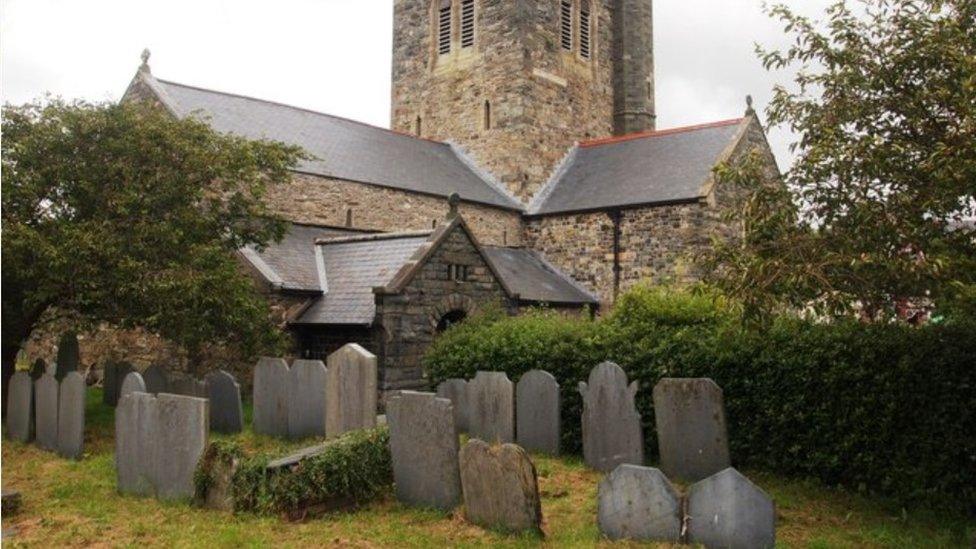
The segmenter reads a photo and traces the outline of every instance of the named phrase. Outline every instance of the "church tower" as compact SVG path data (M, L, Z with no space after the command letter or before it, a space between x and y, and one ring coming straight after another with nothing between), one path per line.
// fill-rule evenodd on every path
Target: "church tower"
M458 144L517 197L527 202L548 179L552 171L575 142L625 132L653 129L653 51L651 41L651 0L395 0L394 21L391 125L394 130Z

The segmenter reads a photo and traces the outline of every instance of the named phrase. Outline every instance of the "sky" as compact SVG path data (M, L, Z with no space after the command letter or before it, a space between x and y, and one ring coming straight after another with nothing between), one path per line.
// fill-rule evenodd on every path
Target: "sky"
M0 0L0 96L4 102L18 104L50 94L70 99L118 100L138 67L142 50L149 47L153 74L166 80L266 99L350 118L384 127L389 126L393 0ZM660 129L739 117L745 110L745 96L751 93L761 114L776 83L789 84L791 73L764 71L754 51L754 44L782 48L790 43L780 24L763 13L761 0L656 0L654 5L656 104ZM769 138L782 169L789 168L791 134L770 127ZM804 15L819 16L832 0L784 0L790 6Z

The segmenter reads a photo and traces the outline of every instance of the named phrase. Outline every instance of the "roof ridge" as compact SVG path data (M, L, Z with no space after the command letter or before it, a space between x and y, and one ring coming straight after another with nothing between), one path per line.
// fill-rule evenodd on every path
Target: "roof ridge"
M331 118L337 120L347 122L390 133L395 135L429 142L440 145L447 146L445 142L414 135L409 133L382 127L350 118L281 102L242 94L207 88L176 82L169 80L153 77L157 82L210 93L239 98L296 110L308 113Z
M318 245L324 245L346 243L365 242L387 240L403 238L428 237L432 235L434 231L430 230L419 230L415 231L407 231L384 233L355 235L336 237L329 237L317 238L315 242Z
M645 138L660 137L682 133L728 126L741 123L745 118L740 116L739 118L730 119L694 125L685 126L647 132L642 132L596 139L580 142L579 146L584 148L612 144Z

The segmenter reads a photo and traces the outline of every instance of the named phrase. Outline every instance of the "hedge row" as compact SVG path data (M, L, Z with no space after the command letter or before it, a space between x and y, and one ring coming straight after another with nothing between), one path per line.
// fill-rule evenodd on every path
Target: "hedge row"
M424 361L434 384L451 377L471 378L477 369L503 370L513 379L534 368L550 371L561 383L563 402L563 447L570 452L580 452L581 399L575 387L602 360L617 361L640 386L636 403L643 419L647 456L657 459L651 389L661 377L712 377L724 390L733 462L740 465L822 480L894 497L904 503L933 504L976 510L976 323L971 320L916 328L893 324L815 323L782 317L763 330L744 327L734 309L719 297L640 287L623 296L614 311L604 321L577 320L542 311L514 318L487 316L457 326L436 341Z

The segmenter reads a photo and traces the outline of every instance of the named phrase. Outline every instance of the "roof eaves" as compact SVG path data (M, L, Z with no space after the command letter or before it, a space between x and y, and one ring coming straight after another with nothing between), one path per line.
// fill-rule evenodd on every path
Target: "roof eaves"
M697 196L685 198L668 200L644 202L639 202L623 204L616 204L586 208L543 211L525 214L525 219L533 219L551 216L561 216L596 213L618 210L625 210L643 208L663 207L688 204L695 204L702 201L703 196Z
M564 273L558 268L547 260L542 254L534 250L530 250L530 253L534 255L541 263L554 273L583 294L591 299L591 303L595 303L599 304L600 300L598 296L583 286L573 278Z
M284 286L284 281L260 256L256 251L249 247L245 247L238 250L242 257L252 264L255 268L266 280L274 289L281 290Z

